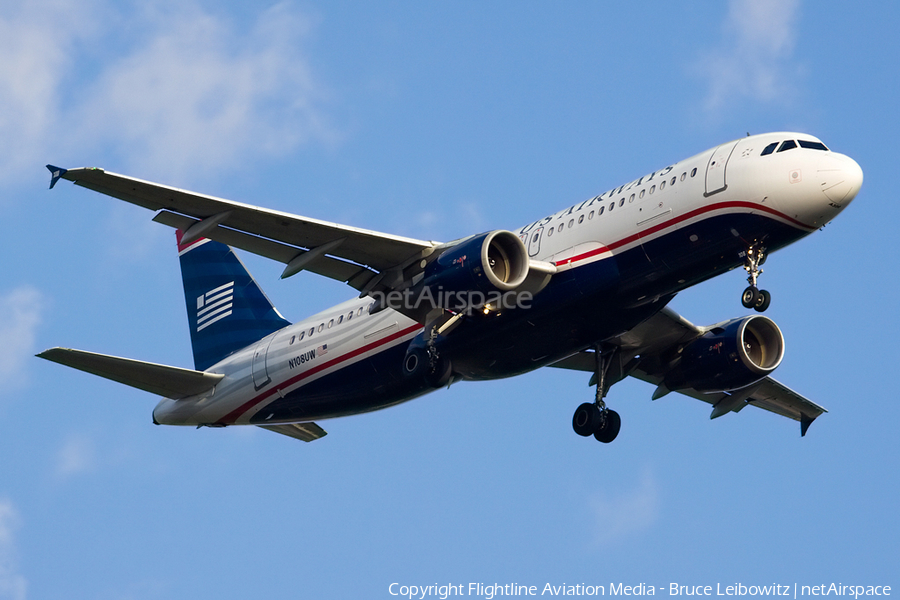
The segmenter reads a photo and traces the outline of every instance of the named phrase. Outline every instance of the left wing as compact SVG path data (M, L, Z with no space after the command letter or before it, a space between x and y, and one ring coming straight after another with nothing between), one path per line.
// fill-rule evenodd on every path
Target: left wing
M613 383L629 375L657 386L661 385L665 376L664 357L678 346L686 343L706 333L708 329L696 326L668 308L663 308L660 312L626 333L610 341L611 345L618 347L618 360L611 374ZM710 418L714 419L730 412L738 412L749 404L801 422L801 437L816 418L827 411L822 407L773 379L767 377L752 385L737 391L705 394L692 389L680 390L682 394L707 402L713 406ZM582 351L550 366L590 372L595 372L596 357L593 351Z
M420 263L434 252L437 242L419 240L351 227L203 195L108 172L98 168L63 169L47 164L52 176L51 189L62 178L78 185L158 212L155 221L183 230L182 245L204 237L284 263L283 278L307 270L347 283L363 293L392 289L411 279L421 268Z

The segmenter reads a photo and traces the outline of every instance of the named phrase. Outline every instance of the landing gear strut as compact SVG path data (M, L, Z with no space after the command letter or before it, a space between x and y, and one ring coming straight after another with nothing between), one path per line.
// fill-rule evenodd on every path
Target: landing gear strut
M762 246L753 245L747 250L744 267L749 276L747 280L750 285L745 289L742 295L742 305L746 308L755 310L759 312L763 312L769 307L771 300L771 294L766 290L759 290L757 287L757 278L764 272L759 267L765 262L766 256L766 249Z
M442 356L438 351L436 343L438 335L436 327L432 326L423 341L418 337L410 344L403 362L403 372L406 377L423 377L426 382L433 387L438 388L447 385L452 377L452 366L450 361L446 356Z
M597 382L594 403L583 403L577 408L573 416L573 428L577 434L586 437L593 435L599 441L605 443L612 442L618 435L621 424L620 416L615 411L608 409L603 398L606 393L606 373L609 367L612 354L609 350L605 353L598 344L596 351L596 360L595 375Z

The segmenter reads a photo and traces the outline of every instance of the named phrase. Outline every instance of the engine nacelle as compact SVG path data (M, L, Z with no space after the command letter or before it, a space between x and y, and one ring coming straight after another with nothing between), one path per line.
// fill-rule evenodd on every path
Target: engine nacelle
M464 292L479 291L485 294L495 292L503 293L515 290L525 281L529 271L529 259L527 251L521 239L510 231L497 230L472 237L444 251L439 258L426 267L425 272L424 284L434 292L440 289L447 292Z
M784 338L778 326L768 317L756 315L731 320L715 327L683 348L680 359L664 379L664 385L671 390L687 389L692 388L700 392L714 392L729 391L744 388L767 376L779 366L784 354Z

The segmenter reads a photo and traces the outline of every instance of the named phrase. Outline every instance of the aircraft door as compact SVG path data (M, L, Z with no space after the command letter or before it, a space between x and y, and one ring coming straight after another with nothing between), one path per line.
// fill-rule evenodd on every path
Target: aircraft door
M543 226L542 226L530 232L527 245L528 253L530 257L536 256L540 251L540 244L544 228Z
M706 188L705 196L710 196L727 188L726 171L728 161L738 141L720 145L713 153L708 164L706 174Z
M258 342L254 351L251 367L251 373L255 389L259 390L271 382L267 368L266 360L269 347L277 334L273 333Z

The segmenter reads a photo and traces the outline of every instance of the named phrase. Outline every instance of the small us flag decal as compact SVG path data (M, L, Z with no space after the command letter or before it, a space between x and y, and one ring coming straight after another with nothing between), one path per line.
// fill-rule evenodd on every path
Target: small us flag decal
M216 288L202 295L197 298L197 332L222 319L232 314L234 287L233 281Z

